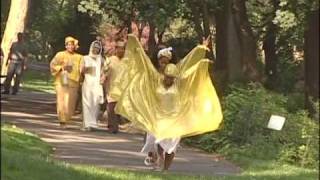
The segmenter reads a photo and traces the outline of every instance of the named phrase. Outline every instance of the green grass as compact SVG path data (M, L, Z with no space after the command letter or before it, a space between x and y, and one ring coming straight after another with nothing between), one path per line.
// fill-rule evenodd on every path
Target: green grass
M261 179L280 180L306 180L310 179L315 180L318 176L316 170L305 169L297 167L275 163L268 161L261 161L249 159L242 159L243 162L247 161L251 164L240 176L217 176L213 177L195 176L185 176L173 174L166 174L155 172L145 172L122 170L109 169L80 165L73 165L54 160L50 157L51 147L41 140L35 135L10 125L3 125L1 128L1 140L2 144L1 149L1 179L12 180L55 180L59 179L74 180L119 180L123 179L138 180L142 179L161 180L181 180L179 179L188 180L208 179L227 180L257 180Z
M233 158L232 157L233 161L234 162L242 167L244 171L239 178L244 180L247 179L253 179L257 180L261 179L272 180L314 180L318 179L319 175L319 170L315 169L312 169L304 168L283 163L280 163L273 160L263 160L255 159L250 157L238 156L237 159Z
M25 90L34 91L39 91L43 92L54 93L53 78L50 73L51 72L42 72L29 69L28 69L24 72L23 77L23 87Z

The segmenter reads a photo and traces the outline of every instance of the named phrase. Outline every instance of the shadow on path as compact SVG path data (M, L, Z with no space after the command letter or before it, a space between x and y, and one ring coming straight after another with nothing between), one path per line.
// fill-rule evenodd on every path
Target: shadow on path
M121 132L115 135L103 131L95 132L84 132L79 130L81 125L81 116L77 115L71 123L68 129L60 129L57 119L55 104L55 95L41 92L32 92L22 91L18 96L1 96L1 121L12 124L25 129L39 135L45 141L54 147L54 158L71 163L80 164L95 165L105 167L138 170L150 170L143 163L145 155L139 152L143 145L143 136L138 134L132 134ZM236 174L240 172L239 168L225 160L218 161L214 161L216 155L203 152L199 150L181 145L177 152L177 155L170 170L176 173L188 174L215 175L225 175Z

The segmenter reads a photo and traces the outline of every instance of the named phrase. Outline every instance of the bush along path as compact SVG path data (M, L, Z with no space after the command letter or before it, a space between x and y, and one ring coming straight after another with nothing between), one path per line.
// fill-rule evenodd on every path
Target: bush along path
M91 132L84 132L79 130L81 125L80 115L73 120L68 129L62 130L58 125L57 118L55 113L54 94L50 94L41 92L23 91L16 96L10 96L1 99L2 107L1 120L7 123L13 124L36 134L43 140L49 143L53 148L53 158L74 164L83 164L111 168L148 171L153 171L144 165L143 162L145 155L139 152L143 145L143 136L140 134L133 134L122 132L115 135L109 134L105 131ZM205 153L203 151L188 147L182 144L178 150L176 158L171 168L170 172L182 174L203 175L209 176L214 175L234 175L240 173L240 168L225 160L221 159L217 160L217 155L213 154Z

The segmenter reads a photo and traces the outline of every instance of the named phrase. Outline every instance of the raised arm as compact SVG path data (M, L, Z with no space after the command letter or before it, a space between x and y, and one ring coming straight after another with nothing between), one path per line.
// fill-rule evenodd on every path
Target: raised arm
M208 46L209 42L209 38L205 39L204 38L202 45L198 45L188 53L188 55L183 58L177 65L180 71L180 75L182 76L182 74L195 64L202 59L204 59L206 55L206 51L210 50L209 49Z

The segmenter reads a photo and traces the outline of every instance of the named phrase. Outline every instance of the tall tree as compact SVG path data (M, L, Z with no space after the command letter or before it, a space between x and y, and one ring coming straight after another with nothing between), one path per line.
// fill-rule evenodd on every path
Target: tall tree
M276 52L276 46L277 26L272 21L267 19L271 18L269 19L274 19L276 16L276 11L279 7L280 0L272 0L273 11L272 12L271 16L267 16L266 23L267 24L265 36L263 42L263 47L265 58L265 74L267 78L266 84L268 88L272 88L276 85L275 84L278 74L277 70L278 58Z
M4 60L2 65L1 74L1 75L5 75L7 72L7 60L9 51L12 44L16 39L19 32L24 32L25 27L28 8L29 0L11 0L10 10L3 37L1 44L1 48L3 49L4 55Z
M257 41L253 33L251 25L248 18L246 4L246 0L237 0L233 1L234 4L233 11L235 18L234 18L240 45L241 56L242 70L245 76L246 81L247 80L254 81L259 81L260 79L260 74L258 70L257 69Z
M185 2L188 8L190 9L191 13L190 17L186 17L193 22L195 31L197 32L197 36L200 43L205 36L206 39L209 35L211 39L215 39L214 35L211 31L211 29L213 29L215 25L213 22L214 22L214 15L213 15L217 8L217 4L216 1L200 0L201 1L194 0L190 0ZM213 48L212 43L211 43L209 47L211 51L207 53L209 59L215 59L214 54L215 49Z
M310 13L307 24L305 32L305 47L304 45L305 51L305 87L306 105L308 109L309 109L312 114L316 111L312 105L311 100L318 99L319 97L319 9Z
M215 13L216 19L216 55L217 57L215 70L221 79L221 86L223 87L229 82L241 81L245 80L254 81L260 81L260 75L257 69L256 64L257 57L256 50L257 49L256 44L257 43L251 28L251 25L248 19L246 6L244 0L227 0L220 3L221 8Z

